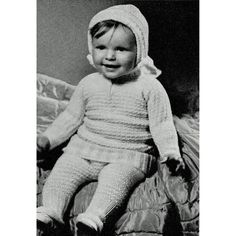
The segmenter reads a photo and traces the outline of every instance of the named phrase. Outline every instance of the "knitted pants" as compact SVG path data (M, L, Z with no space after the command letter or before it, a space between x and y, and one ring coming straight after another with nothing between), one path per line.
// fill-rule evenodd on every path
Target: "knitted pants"
M60 222L63 223L63 216L74 193L81 184L98 179L98 185L90 204L85 212L77 216L77 221L83 222L99 231L102 230L104 222L111 213L122 204L132 187L144 179L145 175L142 171L131 165L126 163L106 163L90 161L71 155L65 154L61 156L55 165L48 178L43 189L42 198L43 196L42 206L38 208L37 213L38 219L45 222L51 218Z

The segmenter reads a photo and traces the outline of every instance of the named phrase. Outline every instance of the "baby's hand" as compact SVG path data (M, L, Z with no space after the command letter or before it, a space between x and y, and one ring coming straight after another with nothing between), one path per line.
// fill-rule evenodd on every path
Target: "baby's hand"
M169 156L164 162L160 162L166 164L170 171L174 174L178 173L178 171L186 169L185 168L185 164L182 158L182 157Z
M37 138L37 164L39 165L44 162L45 156L45 154L48 150L49 152L50 147L50 143L48 138L47 137L42 135L38 135Z
M48 138L46 136L42 135L38 135L37 138L37 152L41 153L44 152L48 151L50 147L50 143Z

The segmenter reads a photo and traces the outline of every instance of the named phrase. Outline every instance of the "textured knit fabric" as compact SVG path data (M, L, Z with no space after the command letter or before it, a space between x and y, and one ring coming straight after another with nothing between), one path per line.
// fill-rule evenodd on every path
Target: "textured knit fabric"
M84 183L98 179L98 186L91 202L86 212L78 216L78 221L84 222L90 225L100 232L107 217L114 213L115 210L120 207L122 203L127 196L133 186L145 178L144 173L140 170L131 165L127 165L116 163L111 164L98 162L90 162L75 156L64 154L57 162L45 184L43 191L43 206L38 208L37 218L43 222L48 223L52 219L56 220L63 223L63 217L69 203L77 188Z
M145 18L138 8L130 4L125 5L116 5L108 8L97 13L91 20L89 24L88 37L88 48L90 53L87 57L91 65L94 65L93 60L91 55L92 53L92 38L90 34L90 29L99 22L107 20L113 20L122 23L130 28L133 33L134 33L136 40L137 49L136 68L140 69L142 73L151 74L158 76L161 74L161 71L155 67L152 59L148 55L148 50L149 44L148 40L149 34L149 27L147 22Z
M116 214L118 209L121 207L131 190L134 186L145 178L144 173L140 170L136 168L131 165L126 165L118 163L113 163L105 166L101 171L98 177L98 185L91 202L89 206L85 212L77 216L77 220L85 223L90 222L91 225L97 225L94 227L97 231L101 231L103 227L103 224L109 216Z
M162 160L170 156L180 156L176 131L173 122L169 99L164 89L158 80L153 76L145 77L140 75L120 84L116 84L105 78L101 74L95 73L84 78L77 87L73 95L67 108L44 133L49 139L52 147L55 147L67 139L75 132L77 133L73 136L65 150L69 154L79 156L86 159L108 162L124 162L128 163L132 162L136 167L141 168L144 172L148 172L150 166L155 159L153 155L153 139L158 149ZM131 79L130 77L125 79Z
M40 219L45 222L46 216L44 220L43 216L46 215L62 223L63 221L64 214L72 197L76 191L79 186L84 183L97 179L99 174L101 170L107 163L96 162L90 163L90 162L75 156L64 154L59 158L51 172L44 186L42 195L43 197L42 202L42 206L37 211Z

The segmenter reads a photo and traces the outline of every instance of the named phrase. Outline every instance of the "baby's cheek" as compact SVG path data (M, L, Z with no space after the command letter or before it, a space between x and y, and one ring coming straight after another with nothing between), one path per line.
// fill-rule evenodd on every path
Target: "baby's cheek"
M96 56L93 58L93 59L95 66L97 66L101 64L101 60L100 57Z
M127 60L126 66L127 68L132 69L134 67L135 63L135 61L133 60L129 60L128 62Z

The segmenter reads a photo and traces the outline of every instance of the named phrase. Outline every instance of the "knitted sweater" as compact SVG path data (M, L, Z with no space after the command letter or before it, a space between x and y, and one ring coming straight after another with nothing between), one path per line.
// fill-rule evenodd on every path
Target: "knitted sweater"
M65 111L61 113L49 128L44 133L49 139L52 148L62 143L74 134L64 151L73 155L92 160L108 162L131 162L145 172L148 172L150 166L156 158L152 155L154 142L159 150L161 160L165 160L168 156L180 156L176 131L173 122L170 104L167 94L160 82L153 75L142 75L117 83L107 79L98 73L93 73L82 79L78 85Z

